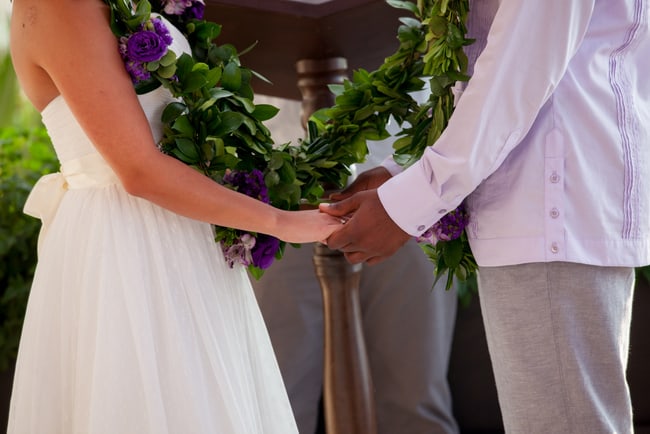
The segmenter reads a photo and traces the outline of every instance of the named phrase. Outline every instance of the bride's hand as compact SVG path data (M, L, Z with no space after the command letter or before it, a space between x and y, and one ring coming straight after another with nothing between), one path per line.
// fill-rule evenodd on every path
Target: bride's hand
M342 227L346 220L323 213L317 210L297 211L281 211L278 221L278 232L275 236L284 241L292 243L303 243L319 241L323 242L334 232Z

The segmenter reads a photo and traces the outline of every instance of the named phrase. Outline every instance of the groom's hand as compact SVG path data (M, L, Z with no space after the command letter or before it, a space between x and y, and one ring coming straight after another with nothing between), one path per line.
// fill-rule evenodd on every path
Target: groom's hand
M352 183L352 184L340 192L330 195L330 200L339 201L347 198L358 192L377 188L392 177L390 173L384 166L379 166L360 173Z
M320 205L320 210L331 215L347 219L346 224L339 230L333 233L327 240L327 244L330 248L342 251L349 262L354 264L364 262L372 265L380 262L392 255L409 240L410 236L392 221L381 204L376 189L359 192L340 202Z

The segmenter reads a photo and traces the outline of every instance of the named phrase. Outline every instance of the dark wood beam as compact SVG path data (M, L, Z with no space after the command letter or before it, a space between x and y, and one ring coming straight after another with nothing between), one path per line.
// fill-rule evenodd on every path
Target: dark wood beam
M220 44L231 43L239 52L256 43L256 47L241 58L242 63L269 79L273 84L269 85L257 79L253 87L257 93L300 100L301 96L296 84L297 78L295 65L298 60L343 57L347 59L350 71L361 68L372 70L377 68L387 56L393 53L398 45L397 38L398 18L407 13L391 7L382 0L333 0L320 4L310 4L284 0L229 0L207 1L205 18L223 25L222 32L217 41Z

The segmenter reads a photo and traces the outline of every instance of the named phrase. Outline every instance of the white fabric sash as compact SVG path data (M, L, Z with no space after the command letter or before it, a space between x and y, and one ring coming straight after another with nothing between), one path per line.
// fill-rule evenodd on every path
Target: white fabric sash
M119 180L105 160L98 153L93 153L61 164L61 171L43 176L39 179L28 196L23 209L25 214L41 219L42 223L40 238L42 238L46 229L51 223L56 213L60 203L66 191L74 189L97 188L119 183Z

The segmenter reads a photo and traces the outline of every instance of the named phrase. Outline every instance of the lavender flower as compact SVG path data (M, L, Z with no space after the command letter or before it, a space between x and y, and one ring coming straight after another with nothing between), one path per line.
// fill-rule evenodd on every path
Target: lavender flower
M166 46L171 46L173 39L167 27L160 18L152 18L151 22L154 32L161 38L163 42Z
M164 7L164 13L171 15L182 15L184 11L187 7L191 5L192 1L190 0L163 0L162 3Z
M234 186L235 190L241 193L257 199L265 203L269 203L268 189L265 183L263 173L259 170L255 169L251 172L237 171L231 171L226 174L223 179L224 183Z
M440 240L449 241L460 237L462 233L469 221L469 216L464 207L462 205L457 208L446 215L436 223L433 227L436 237Z
M203 0L163 0L162 3L164 7L164 12L169 15L176 15L186 19L194 18L195 19L202 19L203 17L205 5Z
M261 269L266 269L270 267L274 260L276 254L280 247L280 243L278 239L272 236L258 233L255 245L252 250L252 264Z
M260 234L254 235L236 230L237 240L229 245L222 245L225 257L231 269L235 263L239 263L245 266L253 265L261 269L266 269L271 265L276 254L280 247L279 240L271 236ZM257 199L265 203L269 203L268 189L265 183L263 173L259 170L255 169L250 172L242 171L227 171L223 178L224 185L228 185L238 192Z
M232 244L227 246L222 244L222 250L227 263L230 268L233 268L236 262L245 266L253 265L253 260L252 251L256 244L256 240L250 233L244 233Z
M450 241L459 238L462 234L469 221L469 215L462 204L459 207L445 215L441 219L425 232L417 238L417 242L428 242L435 245L439 241Z

